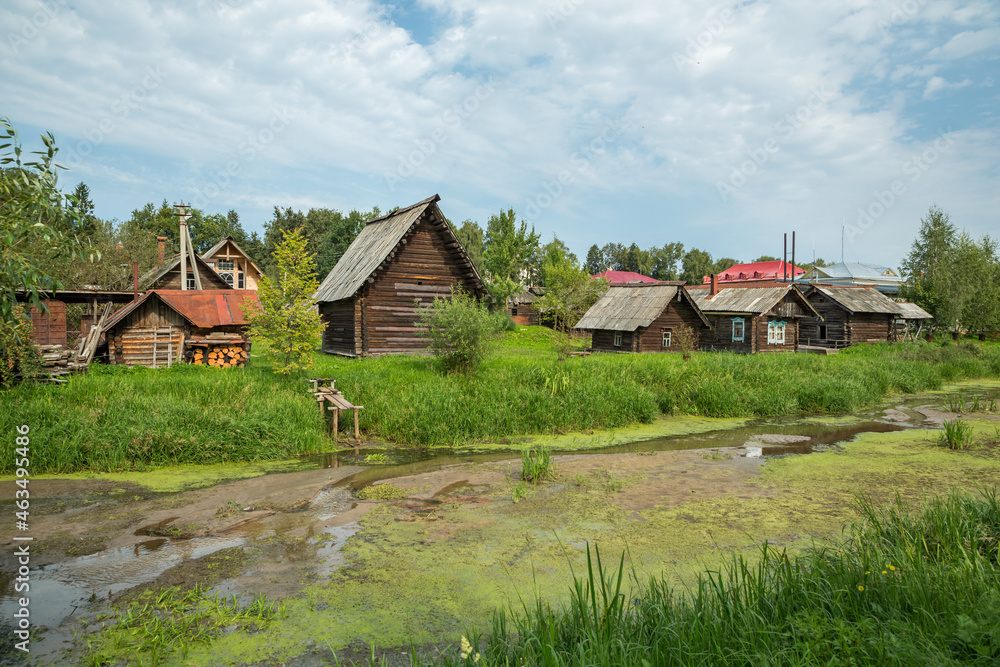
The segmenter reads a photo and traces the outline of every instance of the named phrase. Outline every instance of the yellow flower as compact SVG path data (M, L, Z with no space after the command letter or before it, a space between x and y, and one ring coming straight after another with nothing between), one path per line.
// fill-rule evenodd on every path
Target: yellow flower
M887 574L887 572L888 571L884 570L882 572L883 575Z
M858 588L858 590L863 592L864 591L864 587L863 585L859 585Z
M465 636L462 635L460 645L461 643L461 649L460 653L462 660L467 659L472 652L472 648L469 642Z
M896 568L894 566L890 565L888 566L890 571L895 571Z
M869 575L870 573L871 572L867 571L866 570L865 575Z

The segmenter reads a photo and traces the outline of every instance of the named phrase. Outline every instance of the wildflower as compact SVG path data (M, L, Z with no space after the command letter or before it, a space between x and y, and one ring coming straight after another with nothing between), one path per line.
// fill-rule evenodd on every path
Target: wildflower
M862 592L865 590L863 585L858 585L858 590Z
M870 571L866 571L865 574L866 576L870 574Z
M478 663L480 659L481 655L477 652L473 654L473 648L465 636L461 636L461 646L460 657L464 660L471 656L473 657L473 663Z
M890 571L895 571L896 568L894 566L890 565L888 567Z
M885 571L884 569L882 572L883 575L886 575L887 573L886 569Z

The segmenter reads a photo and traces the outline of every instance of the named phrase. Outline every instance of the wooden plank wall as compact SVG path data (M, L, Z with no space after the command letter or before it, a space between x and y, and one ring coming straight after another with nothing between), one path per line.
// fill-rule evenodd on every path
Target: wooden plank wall
M820 340L819 326L824 323L827 327L827 335L825 340L836 341L844 341L849 340L849 336L847 324L848 314L842 307L819 293L814 293L809 296L809 301L825 320L821 320L814 317L804 317L800 323L800 340L804 345L807 340Z
M120 322L108 332L109 358L110 363L120 365L167 366L169 356L175 363L183 361L182 341L190 336L188 324L180 315L158 300L150 299ZM154 355L154 336L156 342Z
M356 354L355 345L355 301L351 299L345 299L334 302L327 302L320 304L320 314L325 326L322 341L322 351L329 353Z
M591 346L594 351L617 352L629 352L634 351L635 347L634 342L639 337L630 332L626 331L618 332L611 330L595 330L592 335L592 344ZM620 333L622 337L622 343L620 347L614 346L614 338L616 333Z
M429 341L419 335L415 303L430 304L435 296L450 297L454 285L464 284L466 275L458 265L445 237L427 216L423 217L413 228L401 247L384 270L376 272L374 282L369 283L365 289L361 310L362 354L412 353L425 351L429 346ZM472 289L471 283L465 283L465 289Z
M180 269L179 266L169 271L152 285L148 289L181 289ZM203 267L199 267L199 274L202 281L202 285L204 289L230 289L230 285L213 272L206 272ZM193 273L189 265L188 270L188 275L193 278Z
M707 333L703 323L689 303L674 297L658 318L653 321L648 328L641 328L636 332L640 335L636 350L643 352L679 352L680 348L674 342L671 347L667 348L662 347L662 329L668 328L675 329L683 324L690 328L695 337L694 349L698 349L701 337Z
M793 352L797 349L797 341L798 327L797 320L773 316L755 318L755 336L756 340L755 351L759 353ZM784 344L768 344L768 325L769 321L785 321Z
M856 313L850 319L850 344L883 342L889 340L892 329L893 316L888 314L864 313Z
M507 309L507 313L516 324L527 326L536 326L540 324L539 313L538 308L529 304L520 304L515 306L508 304ZM516 311L516 316L513 312Z
M34 342L39 345L66 345L67 339L66 305L62 301L50 300L42 301L48 308L48 312L32 306L30 310L31 321L34 332Z
M703 330L701 338L701 346L703 350L715 350L730 351L740 353L754 353L753 336L754 318L745 317L744 342L732 342L732 315L722 315L706 314L713 326L710 330Z

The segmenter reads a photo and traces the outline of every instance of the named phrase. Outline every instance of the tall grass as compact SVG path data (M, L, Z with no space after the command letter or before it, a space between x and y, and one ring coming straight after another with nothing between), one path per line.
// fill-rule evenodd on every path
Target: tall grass
M66 385L55 386L25 383L1 395L0 431L12 434L16 424L29 425L31 473L68 472L79 470L116 471L141 469L156 465L268 460L325 448L324 429L317 410L302 381L283 378L260 368L226 369L176 365L169 369L158 369L95 366L86 374L72 377ZM0 473L11 473L14 459L8 456L0 460Z
M914 665L969 664L994 665L1000 661L1000 507L995 488L978 497L956 494L927 501L919 511L909 512L898 498L893 506L879 507L861 496L855 505L860 519L850 527L842 546L814 548L798 557L764 546L756 563L737 556L722 570L705 572L690 589L675 590L662 578L639 584L633 571L626 579L624 554L613 569L603 565L598 551L588 552L586 573L575 578L568 604L556 608L539 599L518 609L497 610L488 637L471 633L481 654L480 665L698 665L877 664ZM437 664L472 664L470 659L453 656Z

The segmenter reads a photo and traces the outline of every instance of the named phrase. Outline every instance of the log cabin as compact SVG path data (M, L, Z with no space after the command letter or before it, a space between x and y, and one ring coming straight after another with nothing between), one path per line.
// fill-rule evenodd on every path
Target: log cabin
M139 278L139 288L145 290L181 290L181 258L179 254L165 260L162 264L149 271ZM218 274L212 266L199 256L195 255L202 285L205 290L234 289L223 277ZM187 283L186 290L195 290L194 274L190 263L187 263Z
M420 335L418 306L431 304L435 297L449 298L455 288L460 288L479 299L487 296L486 286L437 204L441 197L435 196L368 222L324 280L314 296L325 326L322 344L323 352L353 357L392 354L426 353L431 341Z
M244 365L249 358L250 341L246 331L248 323L246 313L253 303L259 303L256 291L230 290L153 290L145 293L113 314L102 328L108 342L108 363L115 365L142 365L154 368L164 367L180 362L223 367Z
M686 327L693 335L693 347L697 350L698 342L709 325L709 321L696 305L688 292L678 285L658 282L621 284L611 286L577 323L574 329L590 331L592 335L592 349L596 351L617 352L654 352L691 351L683 349L677 336L681 327Z
M507 314L516 324L526 326L536 326L541 324L539 307L537 301L543 295L543 288L528 287L521 292L510 297L507 304Z
M686 288L698 307L713 325L710 334L701 338L701 349L753 354L768 352L795 352L798 347L798 321L807 316L821 317L798 289L789 284L769 287L720 287L714 275L710 287Z
M895 337L893 322L902 313L899 305L874 288L821 285L811 285L803 290L804 295L818 313L820 317L805 317L800 321L799 344L812 347L843 348L856 344L888 341Z

